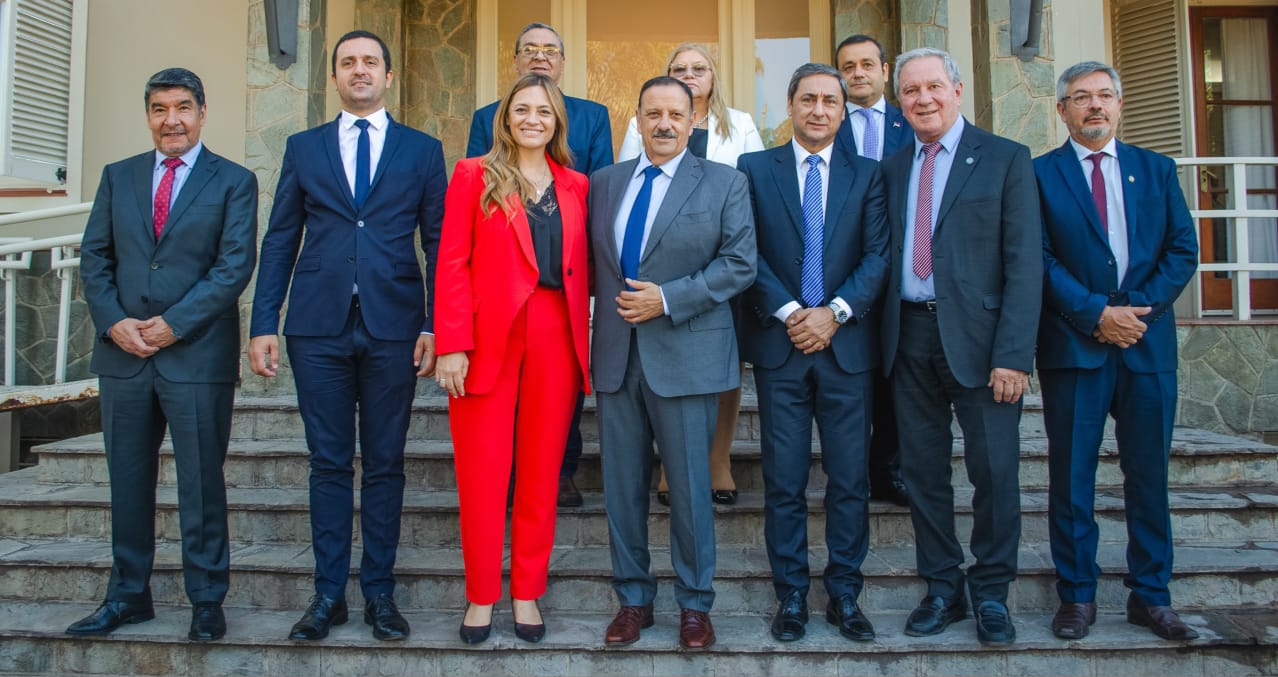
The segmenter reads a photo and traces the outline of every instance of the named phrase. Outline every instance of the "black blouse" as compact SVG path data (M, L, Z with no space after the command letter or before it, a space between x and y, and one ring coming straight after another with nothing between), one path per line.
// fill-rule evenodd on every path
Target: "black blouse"
M563 289L562 263L563 253L563 230L562 215L559 210L553 180L537 203L525 202L525 209L529 223L534 251L539 271L538 285L549 289Z

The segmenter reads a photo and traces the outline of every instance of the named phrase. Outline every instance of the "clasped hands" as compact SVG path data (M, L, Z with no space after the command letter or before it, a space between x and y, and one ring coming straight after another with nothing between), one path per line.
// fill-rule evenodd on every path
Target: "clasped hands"
M108 332L113 342L128 353L141 358L150 357L160 350L175 343L178 339L162 316L154 316L145 320L125 318L115 323Z
M1142 338L1148 327L1141 318L1149 314L1153 308L1147 306L1105 306L1102 312L1096 328L1092 334L1099 342L1116 345L1121 348L1127 348L1134 344Z
M823 350L829 346L831 338L840 325L835 321L833 310L825 306L815 308L799 308L788 315L785 322L788 335L794 346L805 354L809 354Z
M626 278L625 283L632 290L623 290L615 299L618 314L628 323L637 324L665 315L665 308L659 285L649 281L634 280Z

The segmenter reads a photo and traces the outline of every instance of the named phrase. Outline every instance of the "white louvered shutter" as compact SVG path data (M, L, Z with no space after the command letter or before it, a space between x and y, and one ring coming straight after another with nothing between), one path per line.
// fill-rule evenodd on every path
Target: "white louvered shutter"
M73 0L3 0L0 5L0 81L4 86L4 108L0 112L0 175L53 184L62 182L67 166L72 48Z
M1172 157L1190 156L1188 125L1189 84L1184 73L1182 49L1187 40L1178 0L1118 0L1111 4L1114 65L1122 77L1124 104L1119 137L1128 143L1141 146Z

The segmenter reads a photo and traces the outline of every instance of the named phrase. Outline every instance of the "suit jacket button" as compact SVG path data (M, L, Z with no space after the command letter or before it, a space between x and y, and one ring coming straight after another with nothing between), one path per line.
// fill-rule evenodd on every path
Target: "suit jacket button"
M160 264L156 263L152 263L150 267L151 267L151 270L157 270L160 268Z
M361 228L365 227L365 224L363 220L358 220L356 226L357 224L357 227Z
M1116 265L1115 264L1115 260L1111 259L1107 261L1107 265L1112 266Z
M348 262L352 263L355 261L355 257L351 256L348 256L347 259Z
M572 274L572 269L570 268L569 267L566 271L566 275L571 276Z
M802 264L802 257L796 257L794 260L794 264L797 265L801 266Z

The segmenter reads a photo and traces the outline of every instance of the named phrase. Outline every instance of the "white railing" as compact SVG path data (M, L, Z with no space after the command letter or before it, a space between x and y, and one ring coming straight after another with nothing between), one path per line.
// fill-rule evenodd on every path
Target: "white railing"
M1254 209L1249 206L1247 198L1248 184L1247 168L1255 166L1278 167L1278 157L1191 157L1175 159L1178 166L1189 168L1195 187L1194 193L1190 195L1191 215L1195 220L1200 242L1205 220L1219 218L1226 219L1229 226L1228 243L1231 262L1200 263L1192 283L1195 292L1196 317L1204 317L1221 311L1206 311L1203 307L1201 275L1223 272L1230 274L1232 288L1232 318L1239 320L1251 320L1253 315L1251 285L1253 273L1264 272L1278 273L1278 262L1252 261L1250 224L1253 219L1273 219L1278 227L1278 209ZM1194 209L1198 199L1197 187L1202 179L1195 168L1205 166L1222 166L1229 175L1228 187L1231 205L1225 209Z
M19 237L0 237L0 274L4 282L4 329L3 382L6 400L0 403L0 409L78 397L95 390L96 378L67 384L66 378L70 330L70 313L73 296L75 275L79 265L80 233L47 238ZM55 270L60 283L54 378L54 386L16 384L17 343L16 318L18 305L16 295L19 273L31 269L33 252L50 252L51 269ZM7 226L88 213L93 203L81 204L0 216L0 228Z

